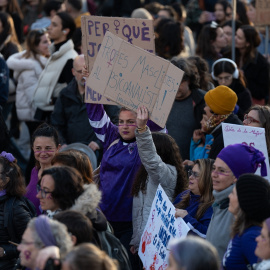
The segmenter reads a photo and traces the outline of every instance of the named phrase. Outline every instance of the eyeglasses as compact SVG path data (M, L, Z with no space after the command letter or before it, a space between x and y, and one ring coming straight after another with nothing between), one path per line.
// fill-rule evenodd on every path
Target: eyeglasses
M244 124L247 124L245 125L252 123L252 122L257 123L261 124L259 123L261 122L257 120L247 114L245 114L244 117Z
M192 175L192 177L197 179L198 177L199 179L199 175L200 176L198 172L195 172L191 170L189 170L188 173L188 177L191 177Z
M40 185L38 185L36 186L37 190L37 193L41 192L41 196L44 200L46 198L47 194L49 194L53 192L44 191L46 190L42 189Z
M232 171L226 171L222 169L220 169L212 168L212 173L225 176L229 176L231 172Z
M217 77L217 80L220 82L225 81L223 82L227 82L231 80L232 79L232 75L228 76L222 77Z

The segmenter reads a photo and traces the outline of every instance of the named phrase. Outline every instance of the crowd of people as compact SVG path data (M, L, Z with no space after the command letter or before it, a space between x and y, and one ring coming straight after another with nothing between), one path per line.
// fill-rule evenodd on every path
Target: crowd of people
M157 189L160 184L175 208L175 218L182 218L190 230L186 238L170 241L168 249L169 258L167 270L230 269L270 269L270 187L269 180L270 132L270 109L269 102L270 76L269 45L267 52L265 29L256 25L256 1L236 0L236 20L232 21L233 3L229 0L181 0L145 1L43 0L0 0L0 237L0 270L22 269L105 270L137 270L144 269L139 253L140 243ZM81 18L86 15L118 16L153 20L155 39L155 54L169 61L185 72L164 128L150 120L150 114L145 106L139 105L136 111L115 105L85 103L85 84L89 73L82 50ZM224 142L222 123L264 128L266 144L265 154L253 144L241 144L236 142L227 146ZM17 143L24 135L29 143L29 156L24 155ZM27 129L26 135L21 132L23 121ZM231 57L235 49L235 60Z

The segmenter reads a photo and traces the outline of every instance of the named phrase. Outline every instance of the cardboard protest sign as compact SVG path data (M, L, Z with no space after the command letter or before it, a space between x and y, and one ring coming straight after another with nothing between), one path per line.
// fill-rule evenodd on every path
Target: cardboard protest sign
M257 0L256 3L256 17L255 24L258 25L270 25L270 0Z
M265 129L263 128L247 126L238 125L232 124L222 123L222 129L224 141L224 145L225 147L232 144L243 144L251 146L259 150L263 153L265 157L265 161L267 169L267 177L264 177L270 181L269 160L268 155L265 134ZM256 172L256 174L260 175L260 167Z
M88 93L95 91L100 95L102 95L116 102L121 105L136 111L138 106L145 105L149 111L150 115L150 119L162 127L164 127L183 76L184 72L166 60L156 56L140 48L134 46L107 31L101 46L92 71L86 82L86 96L85 101L91 103Z
M182 218L175 218L175 208L168 198L166 194L160 185L159 185L154 199L152 205L149 217L144 231L142 235L139 250L139 255L141 259L146 270L154 269L165 270L168 265L168 259L169 255L168 244L170 240L174 238L178 238L187 236L189 228L183 220Z

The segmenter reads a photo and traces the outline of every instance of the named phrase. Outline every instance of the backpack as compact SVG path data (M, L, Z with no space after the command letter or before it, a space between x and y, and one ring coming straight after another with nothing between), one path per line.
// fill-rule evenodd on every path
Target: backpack
M115 237L112 233L107 230L107 231L95 231L99 241L99 245L101 249L102 250L106 252L109 256L110 257L118 261L120 270L132 270L131 265L129 259L128 254L125 248L117 237Z
M11 197L5 202L4 209L4 228L6 228L10 237L12 242L19 243L20 241L15 234L15 231L13 225L13 206L16 199L22 201L26 209L30 214L31 218L36 217L36 211L35 207L32 202L30 202L27 198L23 197Z

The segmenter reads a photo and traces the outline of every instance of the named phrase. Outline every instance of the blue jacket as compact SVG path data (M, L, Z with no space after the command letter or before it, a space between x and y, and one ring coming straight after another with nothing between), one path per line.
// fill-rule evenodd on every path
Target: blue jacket
M258 257L254 254L257 244L255 238L259 235L261 231L261 227L257 226L253 226L244 230L244 232L240 237L238 234L229 242L226 253L224 254L223 263L223 267L227 270L236 270L247 269L247 263L252 265L258 261Z
M199 220L195 219L195 216L197 212L199 204L200 196L194 194L190 191L184 191L177 196L173 204L175 205L181 202L183 196L188 192L190 192L190 202L189 206L185 209L188 213L183 219L187 224L190 229L190 234L194 234L199 236L203 238L206 238L206 233L212 216L213 210L211 206L208 208L204 214Z
M211 134L207 134L205 137L205 142L204 146L200 147L199 145L201 142L201 140L199 140L196 144L193 139L194 138L191 138L190 151L190 160L194 161L198 159L204 159L208 158L208 157L210 150L206 149L206 145L212 145L213 143L213 137Z

